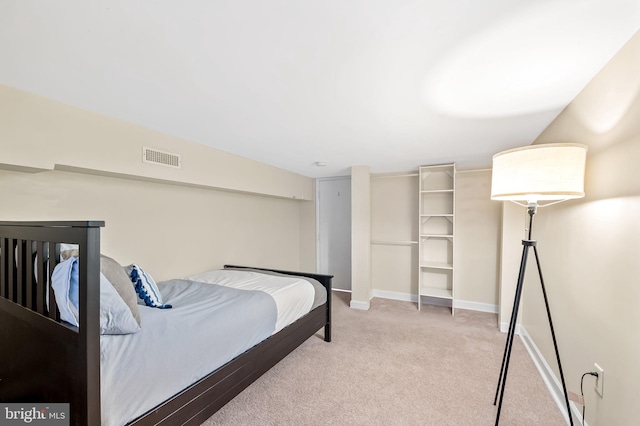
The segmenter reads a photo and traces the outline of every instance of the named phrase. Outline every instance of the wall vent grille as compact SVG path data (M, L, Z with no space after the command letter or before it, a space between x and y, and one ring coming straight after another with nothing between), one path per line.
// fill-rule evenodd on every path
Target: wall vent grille
M177 168L181 168L181 159L180 155L172 153L162 151L147 147L143 147L143 162L148 163L162 165Z

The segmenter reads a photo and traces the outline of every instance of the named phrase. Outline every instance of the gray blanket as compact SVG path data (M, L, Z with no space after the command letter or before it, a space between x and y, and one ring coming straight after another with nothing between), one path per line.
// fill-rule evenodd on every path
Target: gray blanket
M277 318L277 309L273 298L264 292L243 290L185 280L171 280L158 283L164 302L174 305L172 309L161 309L139 306L141 318L141 331L128 335L101 336L102 425L120 425L132 420L165 400L270 336L274 331Z

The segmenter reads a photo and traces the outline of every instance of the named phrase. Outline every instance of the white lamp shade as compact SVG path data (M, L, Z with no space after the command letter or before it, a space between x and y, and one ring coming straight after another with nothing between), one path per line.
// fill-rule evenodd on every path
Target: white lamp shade
M581 144L563 143L534 145L503 151L493 156L491 199L496 200L506 200L536 202L542 200L560 200L584 197L584 178L587 147Z

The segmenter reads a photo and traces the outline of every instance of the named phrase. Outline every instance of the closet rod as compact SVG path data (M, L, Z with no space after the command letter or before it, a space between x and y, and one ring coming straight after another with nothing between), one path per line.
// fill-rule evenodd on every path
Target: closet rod
M391 178L410 177L417 177L420 175L417 173L405 173L397 174L391 173L389 174L372 174L371 177L373 179Z

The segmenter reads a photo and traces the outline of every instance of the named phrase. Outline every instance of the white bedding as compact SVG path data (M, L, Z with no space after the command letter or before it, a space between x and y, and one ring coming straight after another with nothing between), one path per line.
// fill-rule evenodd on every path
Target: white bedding
M226 270L215 270L190 276L184 279L200 282L221 285L244 290L259 290L271 295L275 301L278 312L275 333L304 315L310 311L315 297L315 290L309 282L301 278L293 277L271 276L250 271Z
M134 334L101 336L101 395L103 425L122 425L146 412L310 311L315 293L313 286L307 281L293 277L278 277L246 271L222 270L196 275L183 280L174 280L158 283L164 302L174 305L172 309L160 309L140 306L141 330ZM231 287L222 295L219 286ZM250 305L261 298L260 305ZM239 326L243 333L236 331Z

